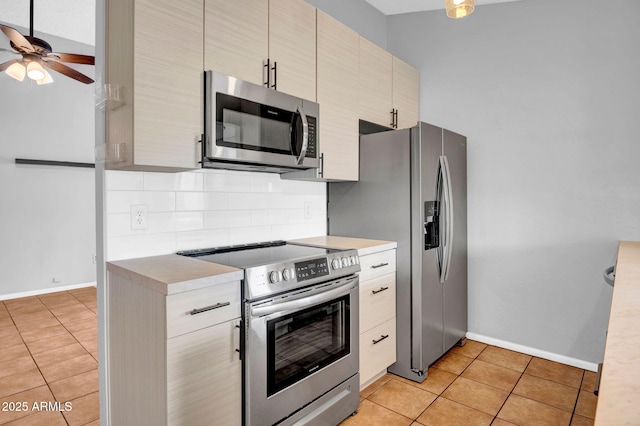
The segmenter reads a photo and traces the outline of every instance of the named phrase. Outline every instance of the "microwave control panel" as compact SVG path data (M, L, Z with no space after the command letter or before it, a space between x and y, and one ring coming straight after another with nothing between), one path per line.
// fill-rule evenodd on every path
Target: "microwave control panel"
M307 116L308 128L308 147L305 156L311 158L316 158L317 152L316 145L317 147L316 134L317 134L316 121L315 117Z

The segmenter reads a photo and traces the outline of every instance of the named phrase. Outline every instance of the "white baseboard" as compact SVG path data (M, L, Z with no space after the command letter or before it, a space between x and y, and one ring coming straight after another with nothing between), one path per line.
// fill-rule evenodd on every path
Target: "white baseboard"
M88 283L84 283L43 289L24 292L8 294L4 295L0 295L0 301L26 297L34 296L58 292L71 290L88 287L96 287L96 282L90 282Z
M596 372L598 368L598 364L542 350L502 340L470 332L466 332L466 336L468 339L510 350L553 361L591 371Z

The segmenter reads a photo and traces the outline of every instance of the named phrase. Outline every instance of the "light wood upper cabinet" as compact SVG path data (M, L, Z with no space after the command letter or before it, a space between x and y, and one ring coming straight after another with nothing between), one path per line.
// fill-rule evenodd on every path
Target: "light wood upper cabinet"
M263 84L265 72L261 66L262 62L269 56L269 0L205 0L204 49L204 66L206 70L212 70L244 80L259 85Z
M378 46L360 36L360 101L359 118L383 126L391 128L403 128L415 126L418 121L419 73L417 69L397 58Z
M108 0L107 5L106 56L106 70L105 83L122 87L125 103L118 108L106 110L106 166L110 169L169 171L193 169L198 167L199 155L197 142L202 130L202 105L203 37L202 0L186 0L178 2L166 0Z
M269 5L269 60L277 64L275 80L277 85L276 90L309 100L316 101L316 9L302 0L270 0Z
M358 167L359 159L358 116L358 57L359 35L355 32L318 9L317 14L317 101L321 106L321 112L319 144L323 159L323 178L330 180L358 180L359 174Z
M360 81L359 90L359 118L363 120L378 124L387 127L391 127L392 121L391 111L392 107L393 73L392 75L392 55L388 52L363 37L360 37L359 48L359 77Z
M227 0L205 0L205 69L209 69L260 85L266 83L268 73L271 86L276 85L276 90L306 99L316 101L316 9L302 0L242 0L231 2ZM271 69L275 61L275 70L264 68L268 58Z
M397 128L401 129L415 126L419 119L419 73L417 69L397 58L393 56L393 99L392 108L398 111L396 123Z

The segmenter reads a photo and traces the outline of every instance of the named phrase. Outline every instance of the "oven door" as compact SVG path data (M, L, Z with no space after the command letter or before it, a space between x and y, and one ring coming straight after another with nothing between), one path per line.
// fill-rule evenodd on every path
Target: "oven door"
M354 276L329 282L260 302L247 303L245 307L246 329L245 374L245 412L247 425L270 425L275 424L296 412L351 377L358 373L358 277Z

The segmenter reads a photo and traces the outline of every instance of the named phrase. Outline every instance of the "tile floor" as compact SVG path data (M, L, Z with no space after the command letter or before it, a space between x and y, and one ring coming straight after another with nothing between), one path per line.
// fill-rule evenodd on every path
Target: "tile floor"
M361 403L357 415L343 421L342 426L386 426L405 425L463 426L486 425L502 426L515 425L565 425L580 426L593 424L597 399L593 392L595 373L469 340L464 347L455 347L429 369L428 378L421 384L390 374L385 375L360 393ZM0 425L99 425L97 354L96 289L91 287L81 289L19 299L0 301ZM41 402L59 403L71 402L70 411L34 410ZM16 403L27 404L27 411L18 411Z
M454 347L430 368L427 379L420 384L392 374L387 374L360 392L361 403L357 414L341 423L342 426L366 425L397 426L417 425L438 426L479 426L483 425L504 426L512 425L533 426L574 426L593 425L597 398L593 393L596 373L468 340L464 347Z
M0 425L38 425L56 426L99 425L97 322L96 287L88 287L80 289L10 300L0 301Z

